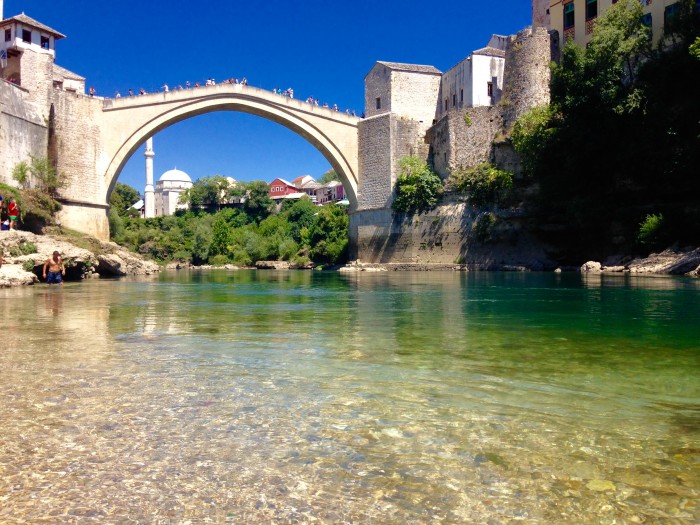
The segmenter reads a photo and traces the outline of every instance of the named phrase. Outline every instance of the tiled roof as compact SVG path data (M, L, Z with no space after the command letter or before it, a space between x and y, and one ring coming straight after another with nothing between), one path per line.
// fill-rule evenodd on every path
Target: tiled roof
M74 73L62 67L57 65L54 62L53 67L54 76L58 76L63 78L67 78L75 80L85 80L85 78Z
M0 25L5 25L13 21L27 25L45 32L51 33L57 39L65 38L65 36L57 31L35 20L28 16L23 13L0 21Z
M505 57L505 51L494 47L487 46L481 49L474 51L472 55L492 56L497 57L501 57L501 58Z
M425 65L408 64L391 62L381 61L376 62L385 66L391 69L401 71L424 73L439 74L443 74L433 66Z

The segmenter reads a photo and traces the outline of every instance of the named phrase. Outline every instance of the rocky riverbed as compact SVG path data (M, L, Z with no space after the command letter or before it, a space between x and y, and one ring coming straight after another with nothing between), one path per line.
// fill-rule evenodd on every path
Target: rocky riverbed
M156 273L161 269L157 263L146 260L114 243L82 238L75 240L63 236L39 235L23 231L14 230L0 232L0 250L2 251L3 263L0 269L0 287L31 285L39 282L44 262L57 250L62 256L66 269L66 280L79 280L99 276L145 275ZM87 248L77 246L78 243L88 246Z

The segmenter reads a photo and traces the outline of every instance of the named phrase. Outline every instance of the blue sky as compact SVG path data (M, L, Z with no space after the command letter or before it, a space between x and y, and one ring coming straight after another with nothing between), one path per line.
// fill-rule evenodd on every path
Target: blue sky
M218 81L231 77L247 77L249 84L264 89L293 87L296 99L310 97L361 113L364 109L364 77L377 60L433 65L444 72L473 51L484 46L492 33L511 35L531 23L531 2L524 0L444 0L440 3L385 0L376 1L268 0L152 0L125 2L70 0L4 0L4 14L6 18L22 12L68 36L57 43L57 64L85 77L87 86L94 86L99 96L113 96L118 89L124 96L129 88L157 91L166 83L171 87L212 77ZM234 112L217 112L180 122L154 136L155 180L166 170L177 167L196 179L202 176L221 174L245 181L256 180L272 181L276 176L291 180L307 173L317 178L331 167L316 149L286 128L258 117ZM142 150L133 155L118 180L144 191L144 159Z

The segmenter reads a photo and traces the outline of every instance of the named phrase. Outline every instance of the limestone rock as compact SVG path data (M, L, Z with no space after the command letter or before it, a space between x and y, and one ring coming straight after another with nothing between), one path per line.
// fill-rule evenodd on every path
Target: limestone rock
M673 274L679 275L682 274L696 275L700 266L700 248L696 248L692 250L678 251L669 249L657 254L652 254L645 258L635 259L628 264L629 271L632 273L650 273Z
M15 264L9 264L3 263L2 267L0 267L0 288L9 287L28 285L31 285L39 282L38 278L34 273L25 271L21 265Z
M581 266L580 270L582 273L589 272L596 273L601 272L602 268L602 266L600 262L592 261L588 261Z
M258 269L266 269L283 270L290 269L290 263L286 261L257 261L254 266Z

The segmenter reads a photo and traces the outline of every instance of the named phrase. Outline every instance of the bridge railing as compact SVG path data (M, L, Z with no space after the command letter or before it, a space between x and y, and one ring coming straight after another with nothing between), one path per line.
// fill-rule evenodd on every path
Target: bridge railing
M216 84L154 92L148 92L112 98L103 98L103 109L108 110L152 104L156 100L160 102L172 102L204 97L221 93L238 93L254 96L278 104L292 105L307 112L313 108L313 112L320 111L335 116L340 120L348 119L354 123L361 118L349 111L342 111L302 99L294 98L268 90L246 84L233 84L224 82Z

